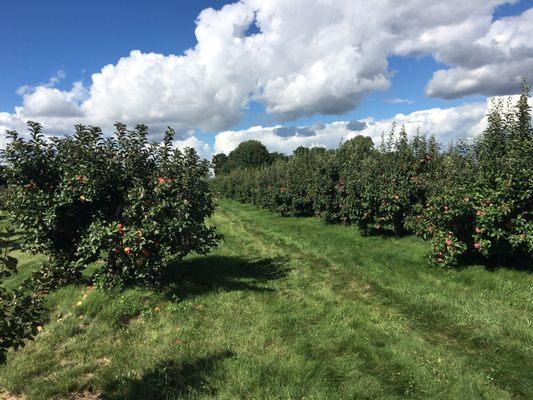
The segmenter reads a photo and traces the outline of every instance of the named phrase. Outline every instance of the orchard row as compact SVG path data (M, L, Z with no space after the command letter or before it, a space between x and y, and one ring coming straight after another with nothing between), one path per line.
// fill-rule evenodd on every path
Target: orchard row
M344 143L336 150L298 148L290 157L256 167L226 169L219 166L214 186L222 195L287 215L298 216L318 216L330 223L355 224L366 234L400 235L414 233L433 242L430 262L449 268L463 262L468 256L480 256L495 262L507 262L512 258L519 259L523 264L531 265L533 250L533 137L528 99L529 88L524 84L522 96L516 105L504 107L501 102L495 102L489 114L487 130L471 143L455 143L442 152L435 140L418 134L409 140L405 130L393 128L388 138L377 149L370 138L359 136ZM227 159L237 158L231 153Z

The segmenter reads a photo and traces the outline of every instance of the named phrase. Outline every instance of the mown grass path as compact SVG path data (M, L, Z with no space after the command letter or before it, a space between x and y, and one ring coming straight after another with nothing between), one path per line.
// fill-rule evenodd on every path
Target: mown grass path
M0 369L0 383L13 393L25 393L29 399L69 398L74 393L88 393L109 399L235 398L256 399L533 399L533 274L503 269L492 271L473 266L460 271L443 271L426 266L427 244L413 237L400 239L361 237L354 227L326 226L314 219L285 218L223 199L213 221L225 236L225 242L208 257L191 257L186 264L170 273L165 288L159 290L129 289L110 293L97 289L90 291L84 286L68 286L48 298L50 317L42 332L27 348L11 353L7 364ZM23 275L36 265L34 258L23 258Z

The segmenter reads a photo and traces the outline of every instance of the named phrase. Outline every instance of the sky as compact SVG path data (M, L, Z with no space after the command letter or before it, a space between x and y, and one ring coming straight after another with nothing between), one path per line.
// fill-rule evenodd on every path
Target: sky
M518 94L522 77L533 78L533 0L453 0L438 2L431 0L341 0L141 1L95 0L87 2L61 0L41 1L2 2L0 12L0 131L15 129L23 133L25 120L39 120L51 136L68 134L76 123L98 125L110 132L115 121L148 124L152 139L157 141L167 125L177 130L176 146L193 146L206 158L217 152L229 152L244 140L259 139L272 151L291 152L299 145L335 147L342 141L361 134L371 136L376 143L395 121L413 134L419 129L426 134L434 134L443 145L453 140L472 137L482 131L490 97ZM0 147L5 146L5 138L0 135Z

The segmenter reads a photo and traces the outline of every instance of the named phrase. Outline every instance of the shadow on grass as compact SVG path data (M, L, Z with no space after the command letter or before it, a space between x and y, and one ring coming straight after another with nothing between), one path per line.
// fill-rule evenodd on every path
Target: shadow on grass
M210 382L209 377L215 374L219 376L224 375L220 364L226 359L232 357L233 353L229 351L225 351L196 359L187 363L179 364L172 360L162 362L139 378L126 378L110 382L103 390L101 398L107 400L151 399L153 400L193 398L202 395L211 398L216 396L216 390Z
M463 257L460 262L459 269L466 268L479 265L483 266L486 270L493 272L502 269L513 270L528 273L533 273L533 258L531 255L525 254L510 256L504 256L489 258L474 254L468 254Z
M21 247L21 239L18 235L12 236L14 235L7 235L5 231L0 230L0 243L7 243L8 245L10 250L19 250Z
M284 258L269 258L252 261L244 258L213 255L208 255L187 260L181 265L170 268L164 278L167 296L172 299L185 299L216 291L241 291L270 292L274 290L266 286L268 282L280 279L287 275L288 269Z

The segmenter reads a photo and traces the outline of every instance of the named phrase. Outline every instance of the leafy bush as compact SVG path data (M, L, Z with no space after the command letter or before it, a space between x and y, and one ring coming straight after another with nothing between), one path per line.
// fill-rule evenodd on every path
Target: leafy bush
M15 290L8 290L0 285L0 363L4 363L7 350L11 348L18 348L24 345L24 340L32 337L36 333L41 311L41 299L39 295L34 293L28 292L22 288ZM9 255L11 249L10 239L15 232L7 229L1 232L0 241L0 282L12 274L17 272L17 259Z
M427 206L422 213L429 235L433 238L434 252L431 257L432 262L448 266L457 265L464 256L479 254L492 261L497 262L507 261L511 258L520 258L523 263L530 263L533 252L533 228L532 215L533 193L533 135L529 118L529 108L527 102L529 88L524 84L523 93L515 109L509 107L505 110L501 102L495 103L488 117L489 125L485 132L471 145L452 148L445 157L441 174L433 180Z
M209 163L200 159L192 148L181 151L172 149L173 132L169 127L162 145L147 145L147 126L139 125L129 131L123 124L117 124L115 138L104 137L100 128L77 125L75 135L62 138L44 138L40 124L30 122L30 140L25 140L16 132L8 132L10 140L3 154L6 165L6 176L12 194L6 204L12 220L21 228L23 248L33 253L44 253L50 257L50 265L43 273L52 285L62 284L79 278L83 269L92 262L104 260L98 277L107 284L134 282L155 284L164 267L192 252L205 253L220 240L214 228L206 226L205 221L215 209L207 183Z

